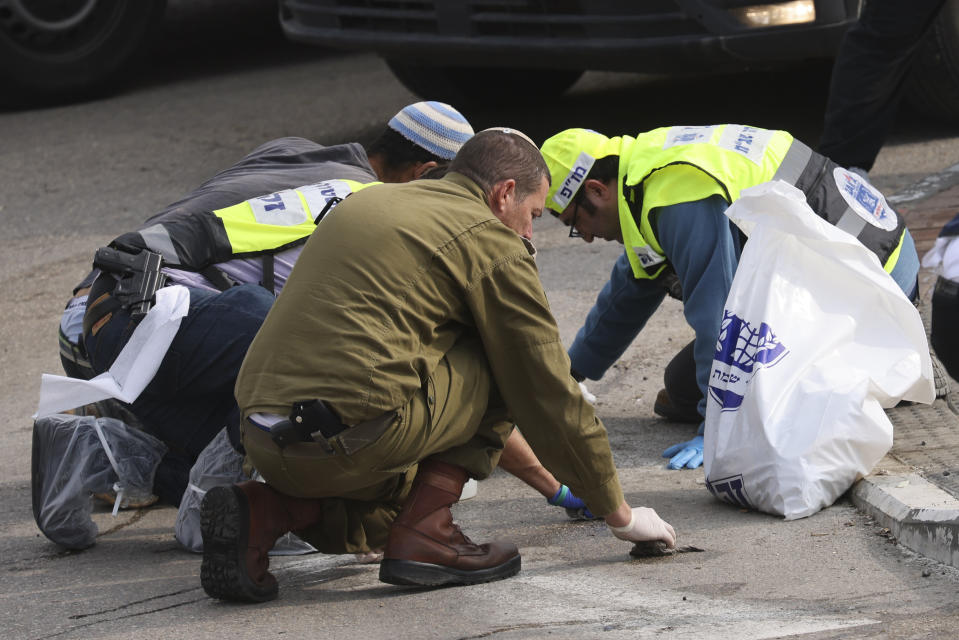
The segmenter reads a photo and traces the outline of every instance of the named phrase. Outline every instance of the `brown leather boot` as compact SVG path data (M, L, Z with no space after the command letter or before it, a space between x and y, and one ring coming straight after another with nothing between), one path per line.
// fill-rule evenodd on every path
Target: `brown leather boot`
M276 579L268 570L269 559L267 554L280 536L288 532L305 528L319 521L321 514L321 500L296 498L281 493L264 483L250 481L235 485L215 487L207 492L201 505L201 530L203 541L203 560L201 566L201 584L208 595L220 599L250 602L263 602L276 598L278 590Z
M453 523L450 506L458 500L467 477L466 470L453 465L433 460L421 462L408 498L391 528L380 569L380 580L391 584L429 586L473 584L506 578L517 574L521 567L521 559L516 546L510 543L496 542L478 545L474 543Z

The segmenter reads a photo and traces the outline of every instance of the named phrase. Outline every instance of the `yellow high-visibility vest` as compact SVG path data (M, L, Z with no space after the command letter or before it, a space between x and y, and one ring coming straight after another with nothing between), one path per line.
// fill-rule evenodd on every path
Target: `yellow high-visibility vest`
M623 136L620 145L619 174L619 213L624 245L636 278L656 278L666 266L666 257L652 227L649 214L652 209L719 195L729 203L735 202L743 189L772 180L782 180L804 191L811 208L821 217L856 236L864 245L878 255L887 273L896 265L906 226L874 187L814 151L787 132L740 125L726 125L665 127L641 134L635 138Z
M188 270L201 271L209 266L235 258L271 254L305 242L318 224L318 218L338 202L352 193L375 183L366 184L350 180L333 179L253 198L232 206L213 211L169 216L160 221L114 239L111 245L134 253L145 248L161 254L166 265Z

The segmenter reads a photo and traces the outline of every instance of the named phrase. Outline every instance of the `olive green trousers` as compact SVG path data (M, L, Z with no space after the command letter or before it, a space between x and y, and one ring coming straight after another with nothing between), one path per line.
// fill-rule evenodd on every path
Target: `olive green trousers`
M279 448L267 432L245 420L241 428L248 461L272 487L290 496L324 499L323 517L317 524L296 534L324 553L350 553L380 549L385 544L390 527L408 493L419 461L429 457L465 468L472 478L484 479L494 470L513 425L492 379L480 341L473 339L459 341L446 355L423 388L417 391L406 405L384 417L349 428L328 440L332 453L320 443L299 443Z

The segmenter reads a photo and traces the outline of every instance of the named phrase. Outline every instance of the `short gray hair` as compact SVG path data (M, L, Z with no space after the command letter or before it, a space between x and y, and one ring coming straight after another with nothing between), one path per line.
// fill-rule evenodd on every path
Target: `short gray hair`
M476 182L486 194L491 193L493 186L507 179L514 179L516 183L516 197L522 199L539 190L544 177L549 182L551 178L548 168L538 148L528 137L518 131L505 128L486 129L476 134L463 145L449 166L449 171L461 173Z

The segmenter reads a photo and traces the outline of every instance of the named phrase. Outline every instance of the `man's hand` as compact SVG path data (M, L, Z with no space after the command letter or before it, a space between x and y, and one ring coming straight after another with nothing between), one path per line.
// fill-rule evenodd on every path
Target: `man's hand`
M583 501L572 493L566 485L561 484L559 489L553 497L546 501L551 505L564 507L569 518L575 520L592 520L596 518L589 510Z
M670 469L680 469L684 467L691 469L701 466L703 461L704 439L702 435L698 435L691 440L673 445L665 450L661 456L671 458L667 466Z
M619 539L632 542L660 541L666 544L667 548L675 548L676 535L672 526L660 518L654 509L644 507L632 508L629 522L622 527L609 526L612 533Z

